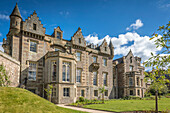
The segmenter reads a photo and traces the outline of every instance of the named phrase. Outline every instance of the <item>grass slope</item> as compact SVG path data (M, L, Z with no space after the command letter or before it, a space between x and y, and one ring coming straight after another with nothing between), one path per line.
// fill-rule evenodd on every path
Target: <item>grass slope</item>
M59 107L52 103L24 89L16 88L4 87L0 87L0 113L82 113L84 112L72 110L64 108Z
M153 110L155 109L155 101L153 100L109 100L111 101L106 101L105 104L95 104L82 106L85 108L97 109L101 110L105 110L117 112L130 111L138 111ZM159 111L165 110L163 111L170 110L170 98L160 98L162 99L157 101L159 102L158 105Z

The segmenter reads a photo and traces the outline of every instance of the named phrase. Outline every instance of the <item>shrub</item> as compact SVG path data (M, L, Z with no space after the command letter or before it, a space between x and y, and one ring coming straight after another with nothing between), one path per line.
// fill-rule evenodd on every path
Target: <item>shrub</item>
M79 97L79 102L85 102L85 101L84 97Z

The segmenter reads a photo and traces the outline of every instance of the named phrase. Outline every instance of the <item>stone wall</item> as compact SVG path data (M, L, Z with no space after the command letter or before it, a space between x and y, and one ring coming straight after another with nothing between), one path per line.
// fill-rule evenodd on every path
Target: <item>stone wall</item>
M10 56L6 54L1 51L0 52L0 66L2 63L5 67L7 73L10 78L11 83L10 86L13 87L18 87L19 86L20 74L20 62L16 60Z

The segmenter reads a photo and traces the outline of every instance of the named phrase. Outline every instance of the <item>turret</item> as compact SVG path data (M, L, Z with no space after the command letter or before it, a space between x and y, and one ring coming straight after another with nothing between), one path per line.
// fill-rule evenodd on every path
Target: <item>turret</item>
M17 3L16 4L16 5L12 12L10 16L10 34L18 34L20 32L21 24L22 19L21 16Z

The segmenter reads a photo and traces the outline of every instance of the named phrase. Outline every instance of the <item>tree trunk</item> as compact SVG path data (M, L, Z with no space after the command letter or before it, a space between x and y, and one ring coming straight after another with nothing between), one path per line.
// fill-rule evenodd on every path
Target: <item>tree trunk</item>
M102 95L103 99L103 104L104 102L104 92Z
M158 91L156 91L155 94L155 112L158 113Z

